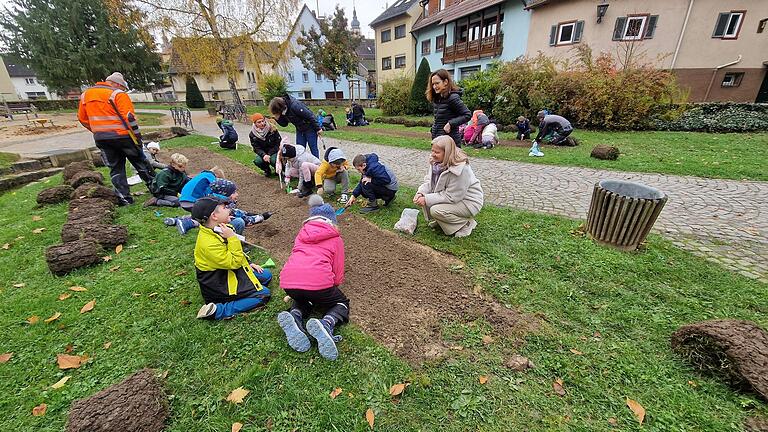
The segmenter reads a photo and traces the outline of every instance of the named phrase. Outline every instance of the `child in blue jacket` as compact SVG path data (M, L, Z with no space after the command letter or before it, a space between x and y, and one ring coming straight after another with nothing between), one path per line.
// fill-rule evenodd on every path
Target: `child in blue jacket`
M224 134L219 137L219 144L221 148L233 150L237 148L238 135L233 125L232 121L224 119L217 119L217 124Z
M384 202L384 206L388 206L395 198L396 193L399 187L397 179L394 172L389 168L380 162L377 154L371 153L366 155L362 154L358 154L353 160L353 166L362 176L359 183L352 192L352 196L347 202L346 207L352 205L358 196L362 196L368 200L368 205L360 210L361 213L367 213L379 210L377 200L381 198Z

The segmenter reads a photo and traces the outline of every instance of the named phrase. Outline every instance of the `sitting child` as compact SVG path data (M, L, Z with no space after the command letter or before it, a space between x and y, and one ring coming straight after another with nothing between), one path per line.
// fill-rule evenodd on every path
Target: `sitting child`
M160 147L159 143L155 142L151 142L143 146L143 151L145 156L147 160L153 168L158 169L163 169L167 167L167 165L160 162L157 158L157 154L159 153Z
M254 160L254 164L261 169L266 177L272 176L272 169L275 168L278 155L280 149L281 137L276 125L273 121L267 120L261 113L257 113L252 116L253 124L251 131L249 135L251 145L256 156Z
M197 319L227 319L265 304L270 299L270 292L267 286L273 277L269 271L249 262L243 251L242 244L229 224L230 212L225 202L213 197L205 197L196 201L191 214L201 225L194 251L194 256L197 278L205 304L200 309L197 314Z
M355 201L357 197L361 195L368 200L368 205L360 210L361 213L367 213L379 210L377 200L382 199L386 208L395 198L396 193L398 189L398 181L393 171L379 162L378 154L372 153L367 155L359 154L353 160L353 166L362 176L360 182L353 191L351 196L346 204L347 207L351 206Z
M293 301L290 310L278 313L278 322L285 334L290 347L299 352L307 352L311 344L308 336L304 331L304 320L308 318L315 308L320 309L324 315L322 319L312 318L307 321L306 330L317 342L320 355L329 360L335 360L338 356L337 342L341 341L341 336L333 336L335 326L349 322L349 300L339 288L344 281L344 243L338 230L335 212L331 206L323 203L321 196L314 195L309 198L310 216L304 223L296 238L291 254L280 274L280 286Z
M280 154L280 164L284 164L285 168L284 175L285 184L289 184L292 177L298 177L298 197L302 198L311 194L315 184L313 179L321 161L303 146L295 146L287 143L283 143Z
M238 135L233 125L232 121L224 119L217 119L217 124L221 130L223 134L219 138L219 144L221 148L228 149L236 149L237 147Z
M519 116L517 120L516 126L518 130L516 140L530 139L530 135L532 131L530 126L530 122L527 118L523 116Z
M349 165L342 150L335 147L329 147L324 154L324 159L318 168L315 173L315 183L318 187L317 194L322 195L327 194L332 197L336 192L337 184L341 183L341 189L339 203L346 204L348 198L349 188L349 175L348 171Z
M184 155L177 153L171 154L171 161L168 167L162 170L156 174L150 185L150 191L153 196L144 203L144 207L151 206L156 206L177 207L180 205L178 195L181 191L184 185L190 180L186 173L186 167L188 160Z
M187 182L182 189L179 199L179 206L190 213L195 201L200 198L211 194L210 185L218 178L224 178L225 176L223 171L217 166L215 166L209 170L204 170Z

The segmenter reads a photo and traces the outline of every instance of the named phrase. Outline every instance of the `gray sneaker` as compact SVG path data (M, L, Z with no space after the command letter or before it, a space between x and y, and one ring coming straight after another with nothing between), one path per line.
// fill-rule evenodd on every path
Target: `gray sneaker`
M317 340L319 353L324 358L328 360L335 360L338 356L338 350L336 346L336 340L325 323L320 320L314 318L307 321L307 330L312 337Z
M280 326L283 330L286 336L289 346L296 351L302 353L308 351L311 345L310 341L307 335L302 331L293 314L287 311L279 312L277 319Z
M209 303L202 306L199 310L197 314L197 319L214 319L216 310L217 308L215 303Z

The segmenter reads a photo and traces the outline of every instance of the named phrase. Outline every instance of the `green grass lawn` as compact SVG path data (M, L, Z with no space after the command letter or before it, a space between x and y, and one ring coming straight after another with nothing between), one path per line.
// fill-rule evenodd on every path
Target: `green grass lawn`
M163 120L166 116L166 114L154 113L137 113L137 116L140 126L159 126L163 124Z
M175 104L150 103L137 102L133 106L138 110L145 109L149 109L168 110L172 107L178 107L187 108L193 111L205 111L207 108L189 108L182 102Z
M506 147L499 146L490 151L467 149L470 156L560 166L574 166L621 171L643 172L731 179L768 180L768 133L721 134L709 133L649 131L631 132L589 131L578 130L572 135L582 142L580 146L572 148L544 146L545 158L528 157L528 148ZM429 128L376 123L361 128L345 127L344 107L312 107L315 113L321 108L333 114L340 129L336 131L326 132L326 136L345 140L419 149L429 149ZM602 161L590 157L591 149L600 144L611 145L619 148L622 154L617 161ZM381 109L366 109L366 116L371 119L382 115ZM515 133L501 133L499 138L509 140L515 139ZM248 111L266 113L266 107L251 107ZM292 126L280 130L293 131ZM407 136L418 133L423 137Z
M172 412L168 431L221 431L240 421L247 430L368 431L364 413L370 407L376 412L376 431L614 430L608 421L614 418L621 430L738 431L746 415L768 415L767 405L754 396L736 393L717 379L697 374L669 350L669 334L682 324L713 318L741 318L768 326L768 287L695 257L653 234L645 251L626 254L603 248L573 233L578 221L487 206L479 216L479 229L468 239L449 239L420 224L414 240L459 257L474 280L499 301L543 317L540 331L528 335L519 349L503 338L485 346L481 339L490 327L484 320L443 323L448 344L464 349L451 351L445 360L413 369L352 325L343 327L340 360L330 363L314 355L293 353L287 346L274 316L285 308L279 288L265 310L224 322L206 322L193 319L201 300L193 268L194 235L182 236L162 225L161 218L139 205L119 209L118 223L127 225L131 236L120 255L108 250L112 261L58 278L49 274L43 257L46 246L59 242L59 231L66 218L67 203L36 209L35 196L42 189L62 182L60 176L0 195L0 244L10 244L0 251L0 299L5 308L0 316L0 353L14 352L10 361L0 365L0 430L62 431L71 401L91 395L144 366L166 371ZM211 137L193 136L163 142L164 148L202 145L252 167L250 148L227 152L208 145ZM391 228L414 191L404 188L392 207L366 217L384 230ZM71 346L73 354L91 357L80 369L59 371L54 358ZM514 373L502 365L505 358L516 351L530 358L537 367L525 373ZM642 429L624 403L627 397L640 402L648 412ZM230 391L241 386L251 391L242 406L224 401ZM388 395L390 385L408 380L412 383L398 401ZM32 417L32 408L44 402L49 406L44 417ZM566 396L553 393L552 381L562 378ZM94 298L97 304L92 312L79 314L80 307ZM57 391L49 387L66 375L72 378ZM328 394L337 386L344 392L333 401ZM61 318L47 325L43 320L61 311ZM162 209L163 216L181 214L179 209ZM73 284L88 288L87 292L68 291ZM26 323L30 315L41 318L36 325ZM490 376L487 385L477 382L480 375ZM72 298L57 300L61 293L72 293Z
M4 168L9 166L11 165L19 159L19 155L15 153L0 152L0 168Z

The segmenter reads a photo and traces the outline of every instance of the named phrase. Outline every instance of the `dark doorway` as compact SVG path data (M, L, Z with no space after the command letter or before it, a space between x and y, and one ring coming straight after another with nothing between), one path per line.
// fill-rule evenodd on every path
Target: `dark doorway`
M757 103L768 103L768 67L765 70L765 75L755 101Z

